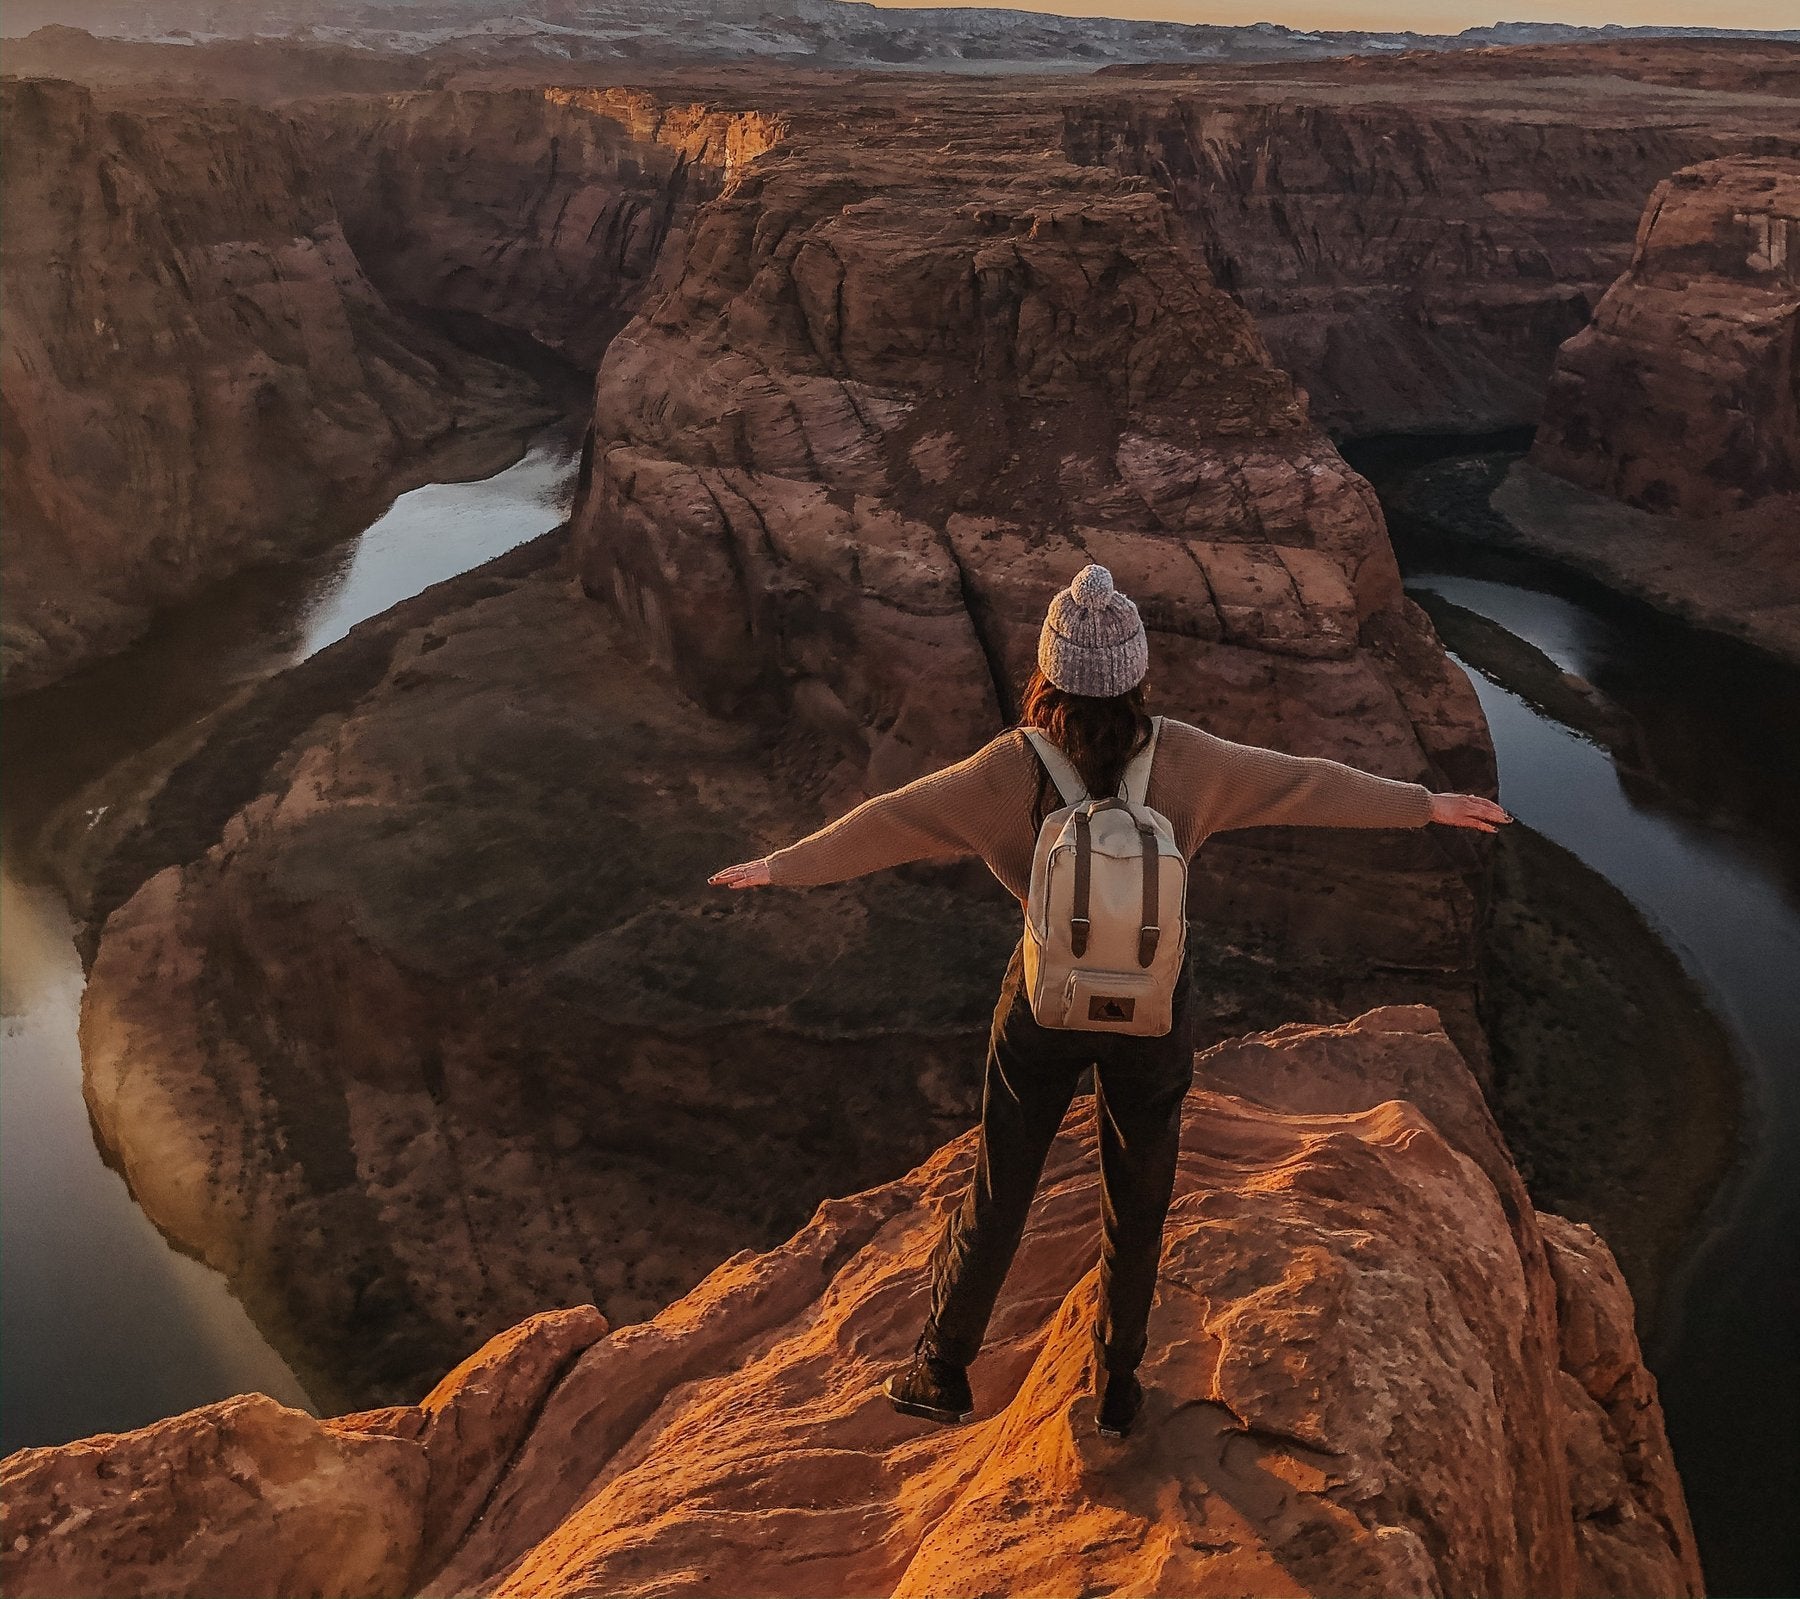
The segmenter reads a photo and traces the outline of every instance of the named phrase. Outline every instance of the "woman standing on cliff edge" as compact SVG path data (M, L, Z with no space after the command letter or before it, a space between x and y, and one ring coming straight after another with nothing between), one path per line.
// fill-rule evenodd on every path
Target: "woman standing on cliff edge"
M1019 724L966 759L864 802L839 820L764 859L727 867L708 881L730 888L822 886L914 860L978 855L1021 904L1027 902L1039 829L1054 797L1050 775L1025 729L1049 739L1091 795L1118 794L1134 754L1153 748L1141 803L1166 818L1185 862L1214 831L1271 825L1414 829L1432 822L1490 832L1512 818L1493 800L1384 779L1340 763L1234 743L1144 709L1148 640L1137 609L1100 566L1089 565L1049 605ZM1011 958L994 1014L987 1055L978 1154L969 1188L933 1253L930 1307L910 1363L884 1385L896 1410L940 1421L963 1421L974 1410L967 1375L1019 1242L1047 1153L1085 1068L1094 1068L1103 1198L1099 1320L1094 1333L1100 1373L1098 1427L1113 1437L1128 1433L1142 1402L1138 1379L1178 1153L1181 1105L1192 1078L1191 958L1184 954L1166 1034L1130 1036L1041 1024L1025 998L1023 941Z

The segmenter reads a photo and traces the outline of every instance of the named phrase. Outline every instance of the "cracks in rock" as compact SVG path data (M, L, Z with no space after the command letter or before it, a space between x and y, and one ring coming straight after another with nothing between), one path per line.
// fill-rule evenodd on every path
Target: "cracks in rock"
M424 1586L450 1564L466 1545L475 1528L479 1526L509 1476L513 1465L532 1440L538 1423L588 1352L613 1330L609 1327L599 1337L571 1352L545 1382L537 1401L519 1428L514 1442L502 1461L481 1501L457 1527L446 1535L448 1546L440 1550L422 1550L416 1558L408 1583L409 1590L416 1591Z
M960 594L972 633L986 663L996 706L1002 719L1008 723L1015 721L1019 710L1010 687L1004 664L1004 653L991 631L991 617L987 603L976 587L952 537L946 532L941 532L940 542L957 573Z

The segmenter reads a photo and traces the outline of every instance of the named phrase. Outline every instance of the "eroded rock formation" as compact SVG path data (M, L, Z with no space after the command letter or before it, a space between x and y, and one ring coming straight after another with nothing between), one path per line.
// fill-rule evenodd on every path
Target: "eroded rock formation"
M1706 518L1746 510L1772 497L1800 497L1800 159L1738 157L1686 167L1660 185L1645 210L1631 263L1598 304L1592 324L1561 347L1531 460L1548 472L1651 512Z
M1171 193L1189 240L1220 282L1252 311L1275 360L1307 390L1315 419L1341 436L1410 432L1481 432L1536 422L1556 349L1585 325L1591 308L1628 260L1635 223L1651 188L1673 169L1724 150L1755 146L1757 120L1738 132L1731 109L1700 123L1655 89L1626 94L1615 83L1572 114L1570 82L1518 83L1526 68L1503 50L1470 57L1345 64L1275 87L1246 72L1218 76L1199 93L1183 86L1070 106L1065 144L1073 156L1150 176Z
M1423 518L1462 538L1524 548L1570 566L1699 626L1737 637L1778 658L1800 663L1800 571L1793 531L1800 504L1800 157L1735 157L1684 168L1657 189L1645 212L1633 261L1600 303L1593 323L1559 351L1543 424L1528 455L1475 495L1461 478L1494 475L1479 465L1426 467L1402 491Z
M310 102L303 112L359 262L392 303L423 311L472 314L527 335L590 370L637 303L668 236L741 165L781 136L779 115L671 101L635 90L527 89L511 91L433 92Z
M136 634L153 609L252 561L291 555L324 537L350 532L407 461L460 427L532 421L536 395L517 375L465 355L395 318L361 273L290 122L234 103L111 101L69 84L34 79L0 88L6 146L3 357L5 566L4 661L9 691L39 685Z
M892 785L976 748L1014 709L1048 598L1088 559L1106 563L1146 613L1159 705L1224 733L1348 760L1394 777L1486 784L1491 756L1466 681L1446 663L1421 614L1405 600L1374 496L1309 423L1287 377L1271 365L1250 319L1180 244L1161 198L1140 183L1029 150L1042 125L987 128L981 155L966 124L870 117L825 142L802 128L702 211L664 281L610 347L597 379L593 461L572 528L583 583L627 620L638 647L720 715L771 707L807 726L841 757L834 798ZM1222 846L1203 894L1213 913L1283 942L1287 956L1323 967L1455 967L1472 910L1466 886L1432 839L1288 836ZM1338 895L1320 912L1322 880Z
M1630 59L1637 82L1608 76L1605 51L1546 56L1537 70L1505 51L1376 63L1189 69L1089 85L807 76L648 73L652 88L544 88L541 62L448 75L487 87L293 99L331 87L419 82L417 57L242 43L184 47L98 42L93 62L58 35L72 69L154 86L174 51L184 94L211 82L193 63L217 48L219 86L285 103L277 116L192 99L160 110L110 94L103 116L72 90L19 86L36 113L10 130L64 176L40 184L17 162L10 180L8 385L12 470L14 687L27 687L130 635L151 608L248 559L279 554L328 492L348 508L459 418L519 409L520 391L388 308L501 324L590 367L652 289L657 262L680 266L694 212L753 157L793 134L816 183L868 181L888 190L904 149L940 197L959 153L986 151L966 176L969 194L999 186L1015 219L1033 182L1043 199L1105 192L1103 182L1054 175L1050 151L1150 181L1172 200L1180 239L1253 314L1273 358L1309 393L1313 420L1340 432L1475 430L1535 419L1549 357L1627 260L1632 222L1649 188L1675 166L1731 151L1800 152L1776 48L1740 46L1738 70L1765 73L1766 95L1724 94L1717 52L1682 72ZM100 172L125 208L82 240L88 270L59 281L77 219L107 218ZM181 197L178 239L144 203L158 192ZM230 144L211 189L193 187L207 150ZM818 238L800 277L822 286ZM1048 163L1028 180L1002 157ZM1057 331L1027 328L1024 341L1050 348ZM849 150L834 180L822 150ZM1248 576L1259 609L1270 575ZM1316 584L1295 605L1318 609Z
M650 1323L610 1332L591 1310L541 1315L485 1347L419 1405L318 1423L251 1396L135 1432L15 1455L6 1463L3 1567L9 1594L624 1594L714 1586L764 1594L1004 1592L1696 1595L1702 1588L1685 1509L1617 1270L1595 1234L1531 1209L1469 1073L1427 1006L1382 1008L1334 1028L1289 1027L1223 1044L1198 1058L1147 1361L1145 1421L1123 1446L1096 1437L1089 1395L1096 1189L1091 1100L1078 1100L1052 1153L1031 1226L975 1375L979 1420L941 1431L893 1415L876 1388L915 1336L932 1242L967 1178L974 1140L965 1134L904 1179L826 1205L783 1247L729 1260Z

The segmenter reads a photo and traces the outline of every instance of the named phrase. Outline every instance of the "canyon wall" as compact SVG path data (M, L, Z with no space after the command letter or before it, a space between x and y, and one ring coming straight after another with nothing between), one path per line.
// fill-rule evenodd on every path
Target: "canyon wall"
M816 755L763 724L709 718L671 690L557 566L554 535L369 622L231 711L137 808L115 804L97 831L125 835L98 876L91 916L104 922L81 1018L86 1097L100 1138L159 1227L222 1271L315 1394L340 1407L411 1399L475 1343L545 1306L592 1301L616 1324L652 1316L736 1250L768 1247L800 1225L818 1200L894 1176L967 1124L976 1111L981 1029L1018 925L1016 907L939 882L892 881L809 895L728 896L703 882L713 867L786 841L797 794L816 786Z
M471 315L524 334L589 370L635 307L668 237L737 167L781 136L778 115L668 101L633 89L535 89L436 92L312 101L300 107L357 259L390 302L413 310Z
M700 213L658 288L609 348L596 383L593 459L572 519L573 555L586 588L623 618L637 647L715 714L793 717L838 757L828 802L895 785L979 747L1015 710L1048 598L1087 560L1104 563L1145 612L1157 705L1220 733L1347 760L1392 777L1491 785L1491 754L1476 703L1416 609L1405 601L1374 495L1307 420L1288 377L1272 365L1250 318L1181 245L1163 200L1144 183L1042 153L1038 120L970 122L873 114L814 138L804 124ZM1210 915L1314 968L1452 970L1464 962L1473 902L1455 861L1423 835L1286 834L1222 841L1200 868Z
M1800 570L1792 534L1800 509L1800 286L1794 251L1800 247L1800 156L1738 156L1685 167L1659 186L1646 208L1632 261L1600 303L1592 323L1559 350L1542 425L1528 454L1474 496L1445 467L1417 473L1405 491L1417 513L1468 536L1546 556L1697 626L1738 639L1780 660L1800 663Z
M1648 511L1704 517L1746 510L1771 497L1800 495L1800 159L1738 157L1688 166L1663 182L1648 202L1630 263L1598 304L1592 323L1559 350L1545 414L1529 458L1541 469Z
M6 538L3 658L9 691L38 686L136 635L152 611L249 562L290 556L371 512L401 465L460 428L540 416L534 390L514 374L467 356L395 318L360 271L292 125L280 116L230 103L119 101L56 81L30 80L0 86L0 130L12 155L5 170L4 347L0 362Z
M981 1033L1018 915L981 869L907 873L807 895L723 896L703 886L711 868L783 844L866 792L968 752L1008 716L1048 597L1086 559L1104 560L1146 611L1161 706L1225 733L1444 787L1492 789L1492 757L1476 700L1400 587L1373 494L1311 426L1245 313L1180 246L1162 199L1140 181L1046 154L1044 114L955 119L833 109L731 175L668 243L637 314L605 350L580 501L569 533L401 607L227 712L138 806L116 805L100 830L83 1040L93 1120L157 1224L223 1270L307 1379L349 1404L407 1398L471 1344L545 1305L591 1299L615 1324L654 1314L733 1250L771 1245L824 1196L892 1177L973 1113ZM1213 840L1194 873L1208 1040L1285 1019L1335 1019L1390 999L1430 999L1478 1067L1486 1062L1470 981L1481 851L1470 838L1268 829Z
M1095 1435L1091 1397L1097 1198L1092 1099L1077 1100L1050 1155L1031 1226L974 1373L977 1420L941 1430L893 1414L877 1385L908 1353L924 1306L931 1246L970 1174L975 1135L966 1133L901 1180L829 1203L779 1249L733 1257L652 1321L613 1332L591 1308L542 1314L488 1343L417 1404L318 1422L254 1395L128 1433L16 1454L5 1463L0 1565L10 1595L634 1595L711 1587L763 1594L992 1592L1695 1595L1703 1591L1686 1512L1618 1270L1593 1232L1531 1208L1470 1073L1426 1006L1235 1039L1201 1055L1187 1107L1139 1428L1121 1445Z
M1535 99L1506 51L1489 60L1345 64L1334 76L1360 85L1355 97L1318 74L1275 91L1246 73L1220 77L1201 93L1178 82L1068 106L1064 144L1072 157L1151 177L1171 194L1187 237L1217 280L1252 312L1275 360L1308 392L1313 418L1338 436L1489 431L1537 422L1556 349L1586 324L1591 308L1628 261L1636 222L1649 191L1673 169L1731 149L1796 147L1790 107L1782 123L1726 105L1707 119L1660 102L1660 93L1625 94L1615 80L1584 95L1566 79Z
M1568 281L1600 264L1557 230L1556 139L1522 188L1457 168L1489 221L1447 243L1401 223L1483 130L1253 109L1212 121L1108 93L1088 116L1056 92L800 86L769 93L766 112L649 95L531 90L313 102L293 112L365 264L324 224L377 328L385 303L500 323L599 371L573 526L402 606L227 708L103 828L87 911L86 1094L97 1132L159 1227L226 1273L274 1341L330 1404L405 1403L464 1352L549 1304L599 1306L526 1326L423 1404L318 1426L248 1400L116 1442L21 1457L16 1574L108 1584L127 1515L167 1592L232 1586L252 1552L293 1591L634 1591L697 1561L669 1494L738 1509L749 1440L782 1439L768 1472L822 1554L804 1577L859 1591L939 1591L950 1574L1016 1587L1035 1550L1082 1583L1147 1591L1285 1579L1334 1591L1697 1592L1684 1515L1612 1262L1590 1234L1532 1214L1448 1036L1485 1073L1470 977L1483 853L1479 838L1267 830L1211 840L1193 873L1207 1041L1282 1019L1334 1020L1392 999L1432 999L1429 1024L1378 1012L1380 1093L1331 1098L1337 1043L1313 1044L1292 1105L1197 1098L1156 1370L1165 1439L1115 1484L1097 1486L1076 1393L1086 1286L1071 1229L1094 1208L1080 1133L1063 1145L990 1377L991 1424L922 1450L868 1402L874 1367L902 1350L930 1230L966 1167L967 1139L899 1185L836 1206L772 1256L820 1199L892 1178L970 1120L983 1022L1018 916L980 871L910 871L809 894L710 894L706 871L784 842L866 793L968 752L1009 716L1047 598L1085 560L1103 560L1145 609L1159 706L1224 734L1448 788L1494 791L1480 706L1400 583L1373 493L1335 453L1268 345L1284 348L1335 425L1490 424L1529 405L1528 352L1568 331ZM109 1497L178 1452L210 1533L156 1555L163 1501ZM226 1512L214 1462L253 1458L285 1530ZM791 1541L746 1518L730 1569L787 1592ZM1221 1093L1282 1077L1280 1040L1207 1057ZM804 1439L838 1438L830 1474L777 1405L808 1380ZM837 1346L867 1351L848 1384L821 1375ZM1560 243L1524 266L1518 215ZM1593 183L1609 219L1632 178ZM1675 154L1653 131L1622 166ZM1406 273L1452 285L1424 305Z

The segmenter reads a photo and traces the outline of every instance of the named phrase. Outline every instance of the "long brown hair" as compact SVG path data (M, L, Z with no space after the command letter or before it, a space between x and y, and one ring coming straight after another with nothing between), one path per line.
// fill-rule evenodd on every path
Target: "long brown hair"
M1020 725L1043 731L1069 760L1094 798L1115 795L1130 759L1146 745L1152 729L1143 682L1121 695L1106 697L1081 696L1059 689L1035 666L1023 692Z

